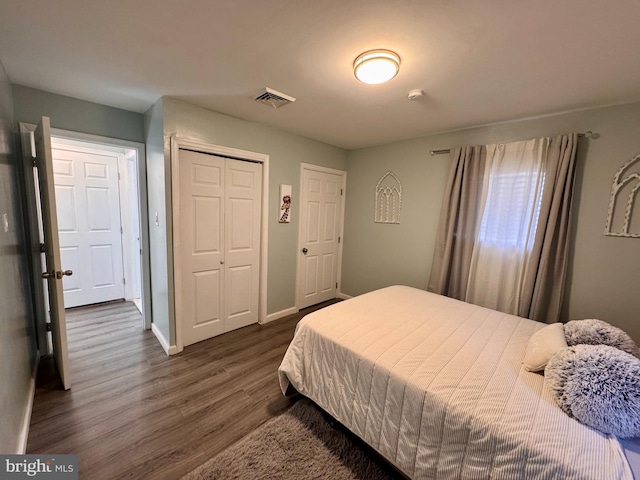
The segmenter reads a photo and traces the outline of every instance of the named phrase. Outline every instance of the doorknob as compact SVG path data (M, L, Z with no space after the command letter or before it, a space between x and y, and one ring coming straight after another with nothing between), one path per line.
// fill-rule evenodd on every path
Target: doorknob
M46 279L51 278L62 279L63 276L69 276L73 275L73 271L71 270L64 270L66 271L61 271L43 272L41 277Z
M302 253L306 255L308 253L308 249L306 247L302 249Z

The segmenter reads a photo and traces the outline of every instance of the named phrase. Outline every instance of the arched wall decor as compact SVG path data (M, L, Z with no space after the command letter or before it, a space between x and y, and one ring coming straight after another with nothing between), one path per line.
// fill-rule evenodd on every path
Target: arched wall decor
M610 236L640 238L640 214L633 217L634 209L640 187L640 153L621 167L615 175L611 189L607 220L604 234Z
M380 179L376 186L375 196L374 223L399 224L402 205L402 186L398 177L389 170Z

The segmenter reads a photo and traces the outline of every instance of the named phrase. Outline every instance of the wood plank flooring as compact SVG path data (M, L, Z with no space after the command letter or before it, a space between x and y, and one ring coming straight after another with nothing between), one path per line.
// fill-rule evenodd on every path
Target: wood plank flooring
M309 312L333 302L328 302L266 325L253 325L188 347L180 354L168 358L152 333L143 329L140 315L132 303L122 302L69 310L67 314L72 386L70 391L63 391L50 357L42 360L39 371L26 453L79 454L80 479L177 479L218 453L269 419L291 407L292 400L283 397L279 389L276 372L300 318Z

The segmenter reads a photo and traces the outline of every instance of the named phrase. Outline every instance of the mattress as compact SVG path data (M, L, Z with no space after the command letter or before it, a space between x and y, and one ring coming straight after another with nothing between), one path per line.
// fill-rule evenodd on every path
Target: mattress
M296 391L310 398L409 477L415 479L499 478L504 479L632 479L633 475L619 441L587 427L566 415L556 404L545 385L543 375L525 371L521 364L528 340L544 324L404 286L393 286L338 303L305 316L300 322L278 372L281 389L286 394Z

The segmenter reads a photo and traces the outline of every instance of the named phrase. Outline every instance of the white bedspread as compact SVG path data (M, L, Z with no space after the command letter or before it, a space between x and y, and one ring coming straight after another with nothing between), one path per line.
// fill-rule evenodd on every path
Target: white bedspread
M331 306L308 315L302 319L279 369L280 385L284 393L290 385L315 402L374 448L412 479L498 478L503 479L629 479L633 477L618 440L599 433L568 417L555 403L544 384L544 376L524 371L521 364L528 339L543 324L407 287L395 286L376 291Z

